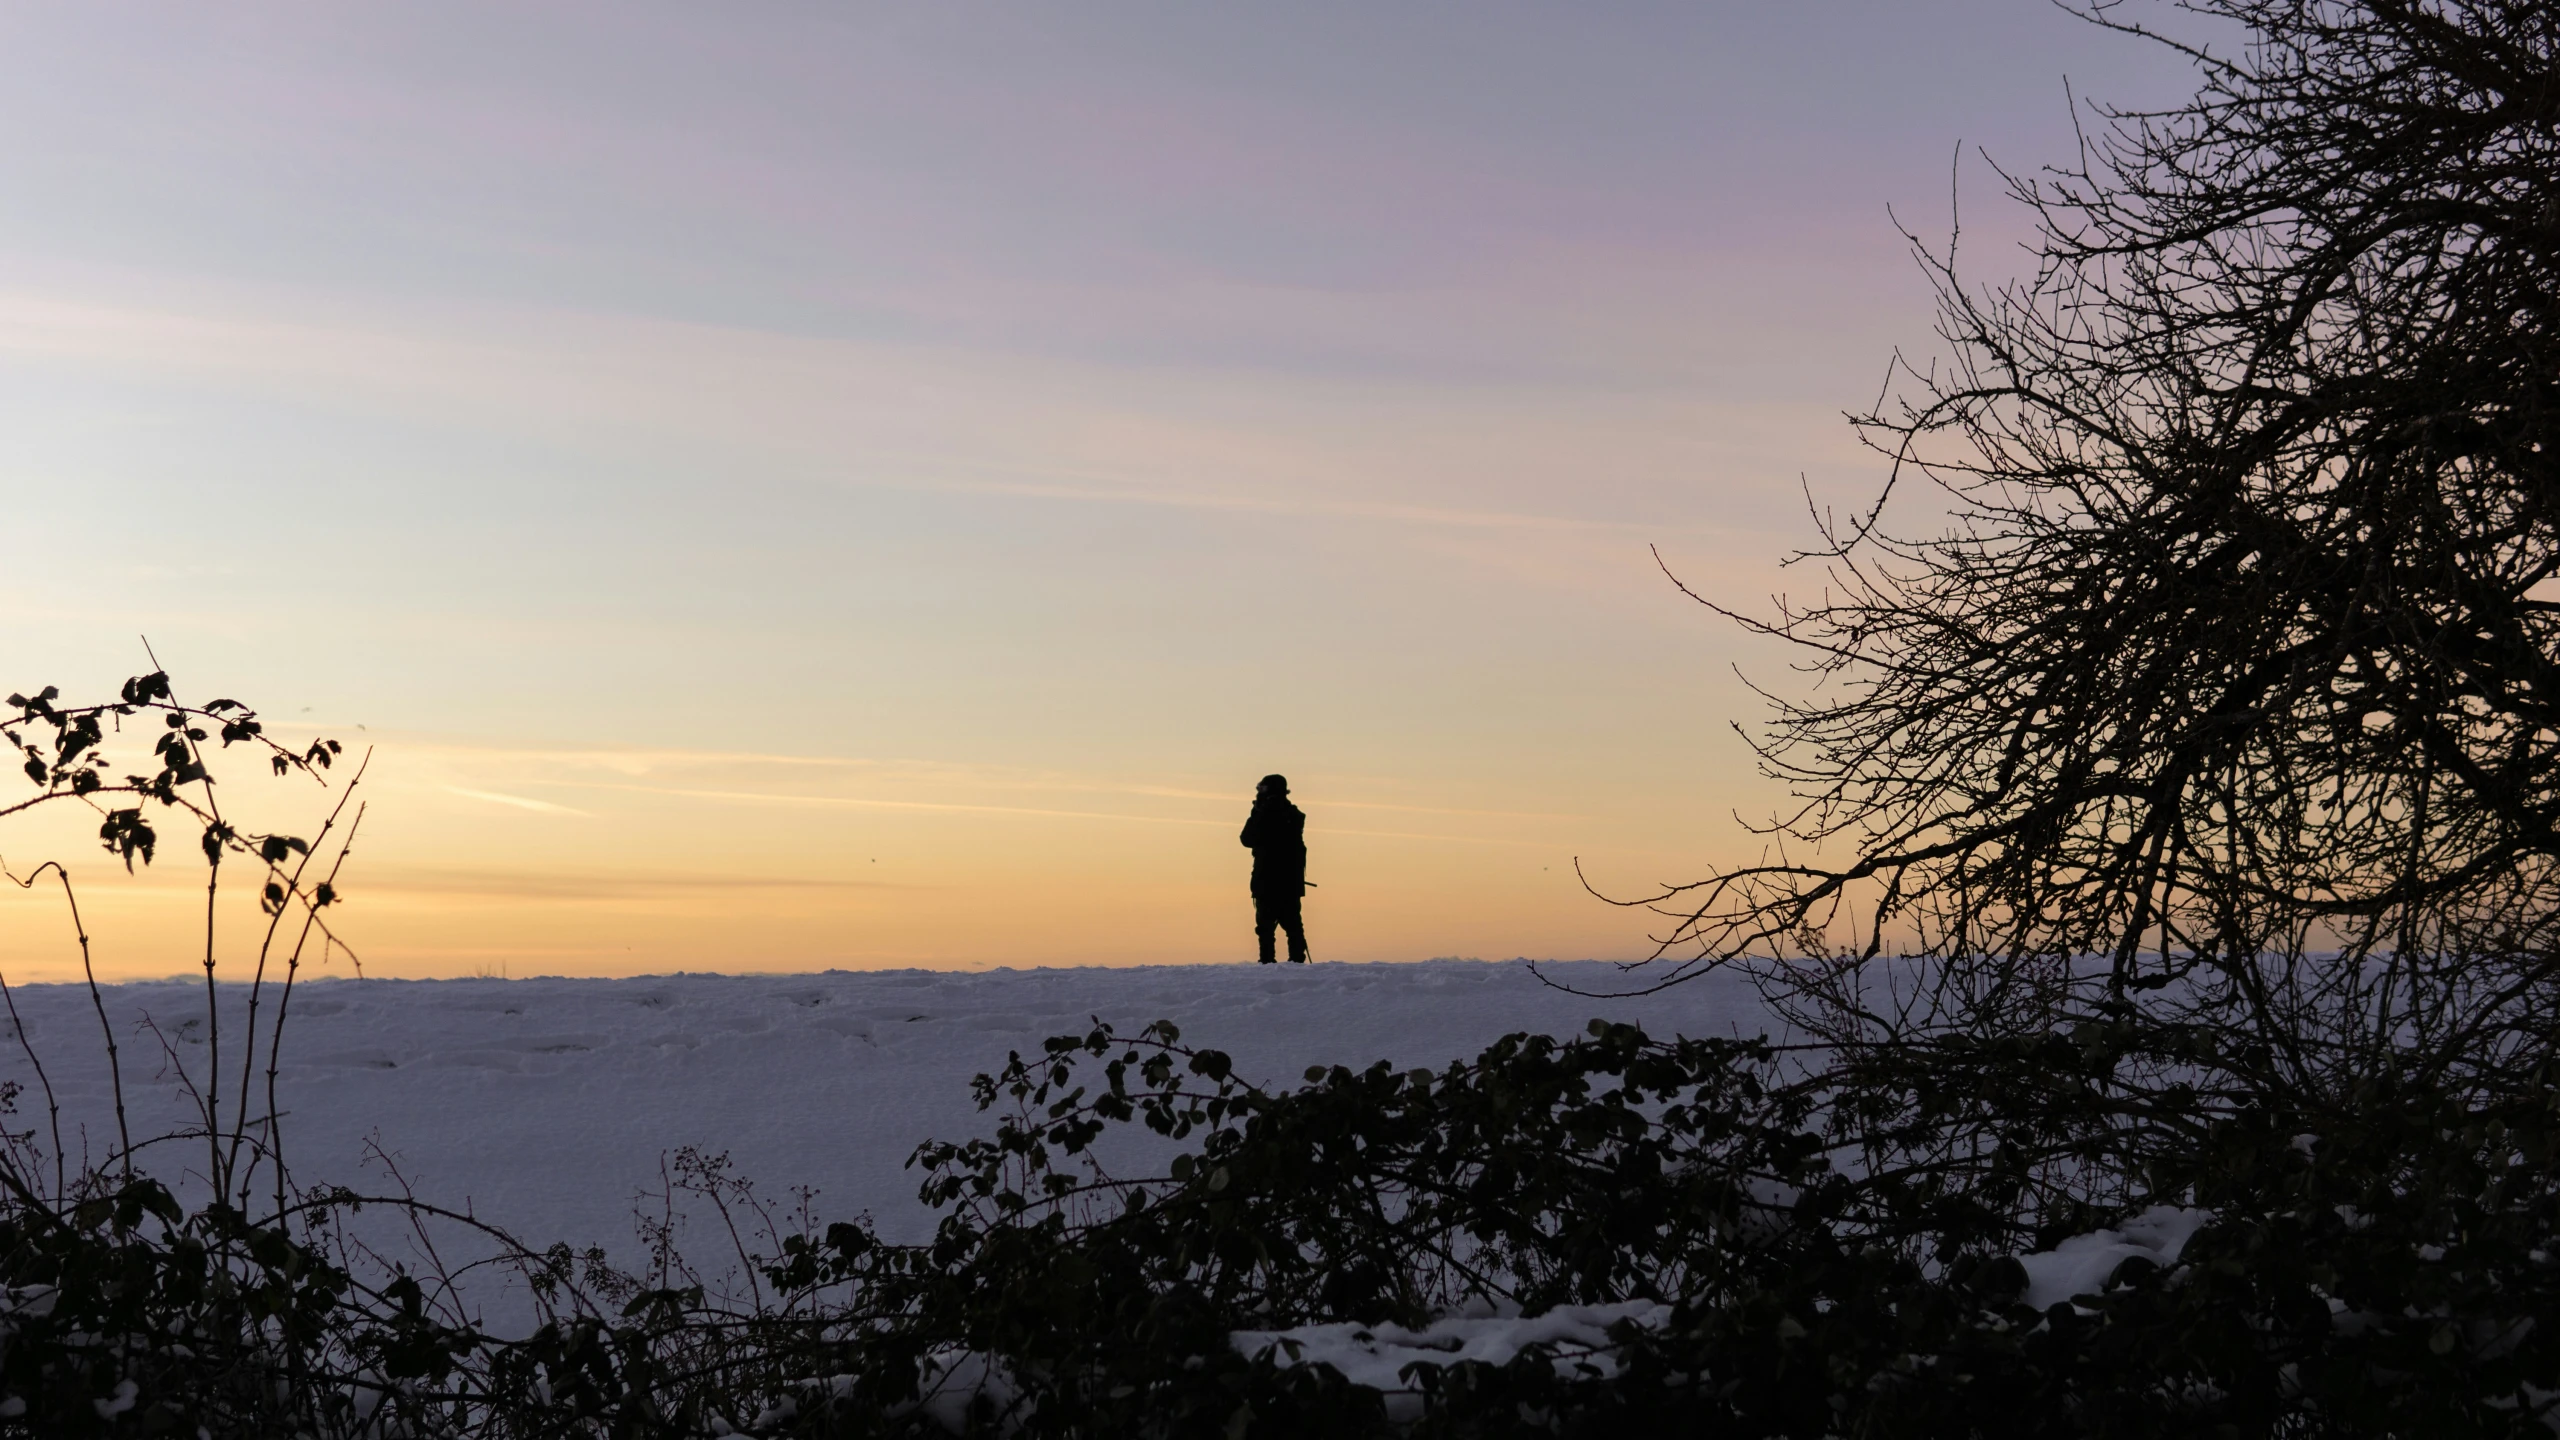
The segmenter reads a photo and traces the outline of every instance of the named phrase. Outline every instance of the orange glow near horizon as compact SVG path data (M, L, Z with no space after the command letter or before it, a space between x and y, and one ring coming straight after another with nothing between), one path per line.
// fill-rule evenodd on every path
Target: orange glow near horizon
M1248 797L1189 785L1032 771L713 752L499 750L384 737L358 791L366 806L329 920L354 957L312 941L305 973L420 978L918 967L1153 964L1236 960L1250 956L1249 857L1234 840ZM1642 920L1584 893L1573 867L1579 841L1586 867L1631 882L1703 864L1657 816L1573 811L1520 808L1538 797L1507 794L1511 808L1426 803L1388 783L1314 773L1298 778L1318 886L1307 906L1320 959L1641 955ZM50 858L71 870L101 980L201 977L206 872L184 816L162 815L159 857L130 876L95 843L95 813L68 800L26 817L4 859L21 878ZM14 984L77 980L78 951L59 890L50 880L0 901L0 968ZM313 835L334 797L301 779L269 780L233 763L221 790L237 822L260 831ZM268 922L254 909L258 867L227 861L215 949L222 979L250 979ZM1649 821L1667 833L1650 853L1623 843ZM281 965L295 927L271 951Z
M1656 566L1737 610L1828 581L1779 562L1814 534L1805 511L1871 498L1884 471L1847 428L1899 347L1927 363L1932 300L1895 225L1943 238L1960 199L1975 279L2007 274L2020 221L1960 137L2023 175L2075 144L2062 84L2127 104L2192 89L2174 65L2033 0L1465 6L694 7L651 0L368 7L142 4L16 12L0 67L0 689L113 696L148 636L186 698L240 697L278 729L373 748L364 827L335 918L371 975L410 976L1237 962L1253 953L1240 826L1257 777L1283 771L1309 817L1316 958L1642 957L1661 918L1593 897L1638 895L1762 853L1753 830L1783 799L1732 729L1796 682L1787 657L1685 599ZM199 975L203 861L177 826L148 872L127 877L69 805L0 822L0 863L72 867L104 977ZM0 975L17 984L79 973L59 895L0 890ZM328 795L247 773L223 791L252 828L308 834ZM215 937L222 975L244 979L258 942L251 883Z

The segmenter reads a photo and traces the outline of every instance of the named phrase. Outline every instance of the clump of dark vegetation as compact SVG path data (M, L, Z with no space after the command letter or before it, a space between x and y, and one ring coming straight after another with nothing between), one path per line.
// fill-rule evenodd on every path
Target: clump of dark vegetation
M743 1237L715 1274L660 1241L641 1271L523 1244L410 1196L293 1186L272 1098L292 980L325 926L354 824L346 784L314 839L244 831L212 801L212 739L324 781L336 747L281 748L236 705L180 706L157 673L103 706L11 697L35 803L94 805L110 852L147 864L167 823L201 835L211 905L225 865L258 865L277 1013L195 1081L205 1167L184 1200L120 1150L75 1174L48 1111L0 1160L0 1435L422 1436L1377 1435L2093 1436L2543 1434L2560 1399L2560 890L2560 347L2560 10L2523 0L2197 0L2189 9L2247 32L2238 51L2189 48L2204 88L2163 114L2100 112L2078 166L2013 182L2043 220L2042 269L2009 289L1976 292L1936 253L1948 364L1916 370L1866 426L1896 471L1877 508L1827 532L1828 600L1754 623L1811 655L1822 698L1782 705L1761 752L1803 794L1781 857L1642 900L1670 914L1664 984L1719 964L1748 967L1791 1030L1786 1042L1663 1040L1611 1025L1569 1042L1518 1035L1443 1071L1319 1070L1293 1090L1253 1086L1169 1028L1063 1036L978 1083L994 1133L917 1152L940 1228L919 1246L771 1211L714 1159L682 1156L669 1183ZM1313 1326L1428 1327L1454 1316L1550 1315L1618 1307L1502 1359L1415 1363L1387 1390L1315 1361ZM380 1215L470 1234L535 1297L522 1333L486 1334L446 1273L395 1266L361 1238ZM2028 1259L2163 1206L2200 1223L2188 1240L2034 1303ZM133 726L157 736L156 773L115 776L95 756ZM1891 502L1919 488L1928 530L1906 534Z
M2144 1179L2215 1216L2168 1269L2129 1259L2091 1293L2036 1309L2015 1256L2100 1217L2023 1225L2021 1196L2102 1099L2117 1036L2041 1038L2000 1053L1901 1053L1809 1075L1763 1042L1651 1040L1632 1027L1599 1025L1573 1043L1521 1035L1441 1071L1319 1070L1293 1091L1256 1088L1170 1030L1061 1036L979 1085L1001 1116L992 1137L922 1149L926 1193L948 1212L928 1243L885 1245L861 1224L790 1227L715 1283L665 1255L650 1276L617 1274L595 1257L506 1251L543 1300L537 1328L502 1339L440 1302L445 1277L386 1274L334 1243L327 1220L383 1205L459 1222L411 1199L319 1192L270 1217L215 1204L189 1215L147 1178L62 1206L15 1191L0 1237L12 1299L0 1376L14 1433L381 1436L1492 1435L1611 1435L1671 1428L1764 1436L2301 1433L2532 1433L2560 1356L2542 1318L2560 1304L2552 1175L2560 1121L2547 1095L2491 1107L2377 1087L2340 1114L2223 1110ZM1507 1363L1414 1366L1403 1395L1363 1387L1293 1356L1286 1336L1238 1344L1236 1334L1350 1320L1374 1327L1634 1299L1664 1302L1594 1343L1531 1345ZM1949 1069L2035 1079L1991 1164L1933 1164ZM1169 1163L1132 1178L1095 1163L1094 1144L1125 1124L1183 1143ZM679 1181L718 1204L753 1198L700 1162Z

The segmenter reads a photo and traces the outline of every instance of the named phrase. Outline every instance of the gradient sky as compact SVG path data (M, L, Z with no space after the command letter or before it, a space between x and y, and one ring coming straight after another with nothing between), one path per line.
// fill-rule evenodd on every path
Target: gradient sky
M1643 955L1646 918L1591 899L1572 871L1624 892L1757 852L1740 823L1774 802L1727 723L1760 713L1732 669L1783 685L1786 661L1678 596L1648 545L1706 594L1749 607L1783 583L1774 562L1807 535L1801 487L1847 500L1876 479L1838 416L1871 400L1894 346L1931 351L1929 299L1888 216L1943 237L1959 142L2029 169L2071 154L2066 95L2172 98L2179 71L2036 0L1461 4L107 4L0 6L0 688L109 692L153 643L188 698L238 695L280 727L373 746L369 813L341 922L376 975L1233 961L1251 953L1245 855L1233 838L1257 776L1285 770L1311 818L1310 932L1319 959ZM126 883L69 811L0 834L9 865L71 861L110 975L184 970L200 861ZM57 905L0 898L0 961L12 979L62 978L75 961ZM1977 276L2015 272L2021 231L1978 156L1956 179ZM328 797L242 774L227 798L264 827L309 830Z

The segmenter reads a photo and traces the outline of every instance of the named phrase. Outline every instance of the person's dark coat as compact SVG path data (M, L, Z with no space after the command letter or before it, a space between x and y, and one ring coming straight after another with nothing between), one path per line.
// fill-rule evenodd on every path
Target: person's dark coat
M1305 816L1284 794L1258 797L1240 834L1240 842L1254 853L1254 863L1250 885L1254 896L1295 901L1303 894L1306 870Z

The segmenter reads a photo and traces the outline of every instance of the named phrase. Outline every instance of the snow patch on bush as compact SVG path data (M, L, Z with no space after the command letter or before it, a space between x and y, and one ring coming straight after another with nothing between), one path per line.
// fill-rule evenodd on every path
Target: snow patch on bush
M1306 1325L1282 1330L1233 1332L1230 1343L1248 1358L1269 1354L1282 1369L1304 1364L1329 1364L1353 1384L1385 1393L1389 1418L1401 1421L1419 1417L1422 1394L1405 1380L1403 1372L1414 1365L1449 1366L1472 1362L1504 1366L1533 1344L1555 1347L1554 1362L1560 1374L1592 1373L1613 1377L1619 1369L1608 1330L1624 1321L1649 1330L1667 1325L1673 1308L1661 1302L1631 1301L1612 1304L1558 1307L1533 1317L1446 1317L1417 1330L1390 1324L1368 1326L1350 1322Z
M898 1418L918 1410L951 1435L968 1434L981 1402L997 1416L1000 1433L1011 1434L1019 1427L1015 1409L1022 1403L1022 1390L1003 1361L972 1350L948 1346L928 1354L920 1360L920 1397L915 1403L891 1407L890 1418Z
M2127 1259L2141 1258L2165 1268L2175 1263L2191 1236L2214 1217L2209 1210L2157 1204L2121 1222L2121 1226L2067 1238L2050 1250L2017 1257L2028 1278L2024 1302L2039 1311L2079 1296L2102 1293L2117 1267Z

